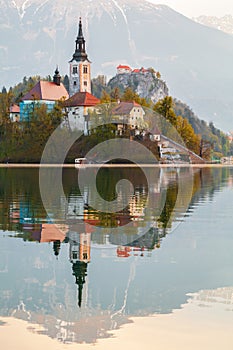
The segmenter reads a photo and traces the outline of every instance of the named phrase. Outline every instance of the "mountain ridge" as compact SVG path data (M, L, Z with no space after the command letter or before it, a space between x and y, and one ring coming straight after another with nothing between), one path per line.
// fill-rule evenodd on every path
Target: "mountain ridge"
M221 17L213 16L200 15L202 16L194 17L193 20L195 21L206 26L214 28L222 31L228 34L233 35L233 16L229 14Z
M11 2L2 0L0 10L0 26L1 30L0 47L0 59L1 85L13 85L22 80L23 76L39 75L43 76L52 75L57 64L62 75L68 74L68 62L71 58L73 53L77 31L78 18L81 14L83 21L83 29L87 45L88 56L93 63L92 67L93 77L102 74L113 77L117 64L126 63L135 68L152 67L161 72L163 79L167 82L171 95L189 104L200 117L208 121L213 121L219 128L227 130L232 129L233 105L233 97L231 93L233 77L232 65L233 55L233 41L232 37L213 28L209 28L193 21L164 5L155 5L143 0L139 3L134 0L104 0L100 1L82 0L70 0L67 4L66 0L47 0L42 2L37 0L16 0Z

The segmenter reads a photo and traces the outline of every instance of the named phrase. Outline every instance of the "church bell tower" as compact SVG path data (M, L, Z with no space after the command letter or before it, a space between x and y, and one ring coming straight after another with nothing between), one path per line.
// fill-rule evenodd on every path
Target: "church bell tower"
M81 17L79 23L79 29L77 38L75 42L75 51L72 60L68 63L70 64L69 81L69 92L71 97L78 92L87 92L91 93L91 63L88 58L86 51L85 44L85 40L83 34Z

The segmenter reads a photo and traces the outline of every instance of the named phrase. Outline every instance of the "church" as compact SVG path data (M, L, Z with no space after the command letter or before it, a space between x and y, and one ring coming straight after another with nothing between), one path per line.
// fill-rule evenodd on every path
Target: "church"
M35 106L38 106L42 104L46 104L49 113L55 105L56 101L63 99L65 101L64 106L71 128L79 127L81 126L84 131L85 120L88 113L88 110L100 102L96 97L91 94L91 63L86 52L86 45L83 33L81 17L79 21L78 35L75 42L75 50L72 58L69 62L69 94L61 81L61 77L57 66L52 82L41 80L27 93L22 97L20 104L20 121L28 121L30 117L30 113L34 110Z

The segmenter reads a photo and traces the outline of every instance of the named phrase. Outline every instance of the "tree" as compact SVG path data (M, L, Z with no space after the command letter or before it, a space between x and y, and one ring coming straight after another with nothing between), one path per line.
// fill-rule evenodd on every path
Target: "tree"
M153 110L161 115L174 126L176 126L177 120L177 118L173 108L173 100L171 96L166 96L165 98L158 101L154 106Z
M200 140L199 136L195 134L194 130L191 125L188 121L187 119L183 118L180 116L177 117L176 125L176 129L184 142L187 148L196 153L197 155L199 152L199 148Z
M204 159L209 160L210 160L211 156L211 153L213 149L213 144L210 143L212 142L207 141L202 138L201 137L200 143L200 147L199 156Z
M145 99L146 98L141 98L136 92L129 87L127 88L126 88L122 96L121 97L121 101L128 102L133 102L133 101L141 105L142 106L146 107L150 107L151 105L152 104Z
M121 100L125 102L133 102L131 101L139 102L140 98L139 95L138 95L129 87L127 88L126 88L122 96L121 95Z
M115 87L113 90L112 89L110 94L112 102L118 102L116 101L120 100L120 91L118 87Z
M102 104L111 103L111 96L105 91L107 90L103 90L102 93L101 98L100 100Z

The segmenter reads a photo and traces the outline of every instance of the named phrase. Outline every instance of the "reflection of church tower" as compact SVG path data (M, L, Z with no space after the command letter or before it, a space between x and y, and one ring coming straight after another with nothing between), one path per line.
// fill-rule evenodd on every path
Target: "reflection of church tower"
M61 244L60 240L57 240L53 242L53 248L54 254L57 258L58 256L60 251L61 245Z
M78 303L79 307L81 307L82 299L82 294L83 286L85 283L85 278L87 275L87 263L86 263L83 261L76 261L78 262L74 263L72 267L73 273L76 279L76 283L78 286Z
M75 51L72 60L68 63L70 63L69 84L69 92L71 96L78 92L87 92L91 93L91 63L88 58L86 51L85 44L85 40L83 35L81 18L80 17L79 25L79 29L78 36L76 40Z
M78 286L78 304L81 308L83 286L85 283L85 278L87 275L87 265L90 261L90 255L91 237L91 233L85 233L68 232L69 240L69 245L70 243L69 252L70 260L72 264L73 275L74 275L76 279L76 283Z
M70 256L70 260L73 264L77 262L77 261L81 261L87 263L91 262L90 261L90 253L91 237L91 233L83 233L69 232L69 236L70 250L69 254Z

